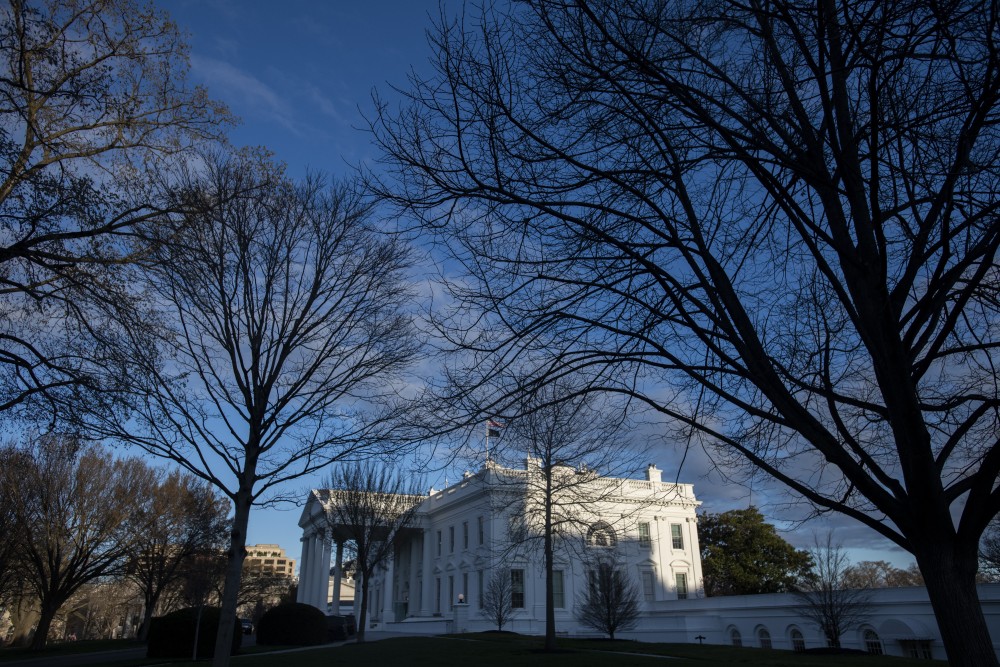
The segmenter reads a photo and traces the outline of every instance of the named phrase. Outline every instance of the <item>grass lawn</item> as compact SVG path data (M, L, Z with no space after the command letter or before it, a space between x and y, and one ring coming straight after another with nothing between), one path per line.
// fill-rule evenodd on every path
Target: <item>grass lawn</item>
M102 652L144 647L144 643L133 640L87 640L72 642L49 642L41 653L36 653L26 648L16 648L10 647L0 649L0 663L7 661L28 659L44 656L56 656Z
M672 667L723 667L729 665L745 665L749 667L927 667L944 663L864 655L854 656L826 656L797 654L785 651L678 644L650 644L626 641L560 640L561 653L547 654L540 652L540 639L515 635L494 636L488 633L449 637L415 637L387 639L362 645L347 644L341 647L301 652L241 658L233 663L239 667L328 667L334 660L352 667L383 667L387 665L404 664L410 667L437 667L443 664L467 664L473 667L545 666L550 667L621 667L635 665L668 665Z
M540 638L511 634L483 633L445 637L402 637L370 642L362 645L351 644L262 655L244 654L233 659L234 667L328 667L332 664L346 664L352 667L386 667L397 664L412 667L439 667L443 664L466 664L472 667L542 667L622 667L636 665L680 667L721 667L732 665L751 667L928 667L945 663L865 655L847 656L829 656L798 654L786 651L685 644L658 644L623 641L560 639L560 653L547 654L540 651ZM190 661L165 662L161 660L142 660L107 662L116 667L129 667L155 664L191 665ZM272 647L254 647L248 651L267 651ZM22 653L17 658L27 657Z

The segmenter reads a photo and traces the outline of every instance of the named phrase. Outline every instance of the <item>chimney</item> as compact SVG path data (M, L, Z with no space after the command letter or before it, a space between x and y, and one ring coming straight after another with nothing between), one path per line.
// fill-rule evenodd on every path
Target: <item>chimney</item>
M646 471L646 477L647 481L660 483L662 481L661 477L662 471L657 468L655 464L649 464Z

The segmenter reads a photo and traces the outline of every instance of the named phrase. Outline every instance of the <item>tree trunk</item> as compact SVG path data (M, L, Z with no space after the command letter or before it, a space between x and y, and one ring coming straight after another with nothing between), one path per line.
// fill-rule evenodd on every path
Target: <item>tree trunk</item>
M51 598L42 601L40 608L40 613L36 629L29 648L33 651L40 651L46 646L48 632L55 617L64 600Z
M143 619L137 637L139 641L145 642L148 640L149 628L159 596L159 592L151 596L147 595L144 604Z
M35 600L28 601L30 597L24 596L18 602L14 610L14 632L12 640L13 646L23 648L29 646L32 638L31 632L32 628L36 625L39 617L39 612L34 606Z
M951 667L995 667L999 665L979 599L975 581L978 562L976 548L966 548L963 554L956 554L954 546L934 540L927 540L914 546L914 552L925 583Z
M369 577L362 574L361 591L361 603L360 610L357 621L357 628L356 643L363 643L365 640L365 630L367 623L367 613L369 589Z
M546 495L545 499L544 538L545 584L545 606L546 621L544 647L544 651L555 651L557 647L554 610L553 563L554 559L552 537L552 483L551 479L553 467L550 462L546 469ZM565 581L564 583L564 596L565 594Z
M198 648L204 604L199 604L196 615L196 619L194 636L192 650L192 661L197 661L198 657Z
M244 560L248 525L252 499L249 489L240 489L235 498L234 516L226 572L216 644L212 663L213 667L229 667L240 585L242 574L242 565Z

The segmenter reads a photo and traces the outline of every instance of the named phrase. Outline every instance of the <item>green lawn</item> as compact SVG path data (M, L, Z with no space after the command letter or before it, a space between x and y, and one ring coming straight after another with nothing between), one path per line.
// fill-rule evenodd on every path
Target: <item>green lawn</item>
M927 667L945 663L872 656L824 656L797 654L785 651L686 644L656 644L620 641L560 639L560 653L547 654L540 651L541 639L517 635L484 633L446 637L403 637L371 642L361 645L352 644L262 655L243 655L234 660L235 667L328 667L332 664L347 664L353 667L385 667L402 663L410 667L438 667L442 664L466 664L472 667L509 667L513 665L529 667L622 667L636 665L668 665L672 667L723 667L729 665L744 665L748 667ZM162 660L107 662L116 667L127 667L166 663ZM189 665L191 661L177 661L174 665ZM270 650L258 646L251 651Z
M133 640L88 640L73 642L49 642L42 653L35 653L26 648L0 648L0 663L7 661L29 659L40 656L56 656L118 650L144 646L143 643Z
M492 636L487 634L450 637L405 638L388 639L361 645L346 645L338 648L265 656L240 658L236 664L240 667L328 667L334 660L355 667L383 667L396 664L405 664L411 667L436 667L442 664L467 664L473 667L509 667L513 665L557 667L621 667L635 665L668 665L672 667L721 667L734 664L755 667L926 667L942 663L870 656L812 656L783 651L682 644L651 644L623 641L559 640L564 653L546 654L539 650L541 640L516 635ZM668 656L676 659L663 660Z

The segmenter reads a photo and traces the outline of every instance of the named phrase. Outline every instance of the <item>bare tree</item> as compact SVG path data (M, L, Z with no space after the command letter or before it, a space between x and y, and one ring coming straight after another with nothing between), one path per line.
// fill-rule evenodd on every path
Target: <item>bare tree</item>
M915 555L925 581L953 665L997 665L975 588L979 536L1000 508L1000 390L996 381L1000 176L997 165L1000 52L995 43L1000 14L985 0L936 5L875 2L613 2L537 0L484 10L476 28L444 17L434 37L438 75L414 81L410 104L395 113L384 107L372 125L388 166L372 184L451 250L451 264L469 273L450 286L455 305L441 324L453 347L469 352L470 364L453 372L475 385L522 361L543 384L584 368L597 378L593 389L620 392L659 411L689 442L715 448L722 460L762 470L819 509L842 512Z
M136 408L129 421L116 421L112 412L102 429L153 454L170 459L223 492L233 504L227 571L214 665L228 665L250 510L256 503L277 502L280 485L347 457L354 459L390 448L396 415L392 382L416 358L419 343L404 309L410 296L401 276L409 261L404 243L381 232L370 219L370 209L348 184L327 185L320 177L293 184L261 154L248 152L207 160L204 174L184 191L193 208L180 231L160 240L142 275L166 332L157 351L135 350L132 377Z
M144 602L144 615L138 639L146 640L150 621L165 590L182 576L184 562L207 549L221 548L225 541L230 503L217 496L213 487L189 474L173 471L157 481L148 496L134 499L139 507L148 517L148 528L139 535L129 551L128 577L137 584L142 593Z
M482 613L497 626L497 631L502 632L503 628L510 620L513 614L512 594L513 590L510 571L501 564L494 565L494 567L482 597Z
M570 538L586 535L595 520L595 510L603 501L619 497L620 490L616 485L606 483L599 477L626 477L638 468L640 452L623 439L623 411L604 397L576 392L582 386L567 379L522 394L512 407L516 412L506 415L504 436L489 454L496 460L512 462L517 457L529 457L525 475L491 474L494 489L490 497L496 511L515 513L519 529L510 535L510 548L523 552L540 551L545 577L546 633L545 650L556 650L554 566L557 555L571 558L582 555L583 541ZM614 520L621 522L629 518L619 512Z
M637 584L623 567L617 561L612 551L606 556L594 560L588 573L588 583L577 604L576 613L578 621L584 625L600 632L608 634L610 639L614 640L616 632L633 628L638 622L640 594Z
M241 581L240 592L238 598L238 608L243 616L253 616L257 621L266 609L276 605L283 595L287 594L290 587L295 585L295 578L285 573L263 570L249 570L245 568Z
M867 589L897 587L918 586L923 585L923 580L918 569L914 563L905 569L898 568L886 561L862 561L854 565L849 566L844 573L843 580L844 586L848 588L862 588Z
M352 542L355 555L355 571L361 578L361 604L357 619L357 642L364 642L368 608L370 582L377 569L393 556L398 537L412 522L416 508L425 497L419 495L417 481L385 464L369 462L339 465L331 472L326 484L330 490L325 502L326 515L331 533L335 538Z
M22 574L30 591L39 601L40 613L31 648L37 650L44 648L50 627L61 606L83 585L104 576L123 573L129 549L137 536L147 529L146 516L138 511L135 499L151 493L154 483L154 472L139 459L117 459L99 448L85 446L74 440L51 435L35 439L18 465L0 469L5 484L16 484L19 492L13 505L25 532L18 545Z
M3 474L3 470L14 471L19 470L22 463L19 459L27 455L12 445L2 445L0 449L0 535L5 536L0 542L0 608L7 608L17 596L19 587L18 566L19 543L25 538L24 527L15 506L21 493L16 475Z
M817 539L810 552L813 562L812 576L803 580L794 595L801 601L800 613L818 625L824 634L830 647L841 648L840 639L845 632L866 622L870 614L872 593L869 588L849 588L850 561L840 545L834 543L832 535L828 534L823 544Z
M980 562L981 572L986 579L993 581L1000 581L1000 521L994 519L985 533L981 541L980 548Z
M10 0L0 14L0 246L0 400L0 414L18 408L34 408L47 423L59 399L76 403L96 396L92 390L116 388L105 383L120 378L100 371L103 365L114 361L117 330L108 315L129 306L132 297L116 269L134 253L136 227L172 208L160 185L162 172L194 143L218 140L230 117L224 107L187 82L187 46L179 29L162 10L130 0L38 1ZM29 398L49 399L33 407Z

